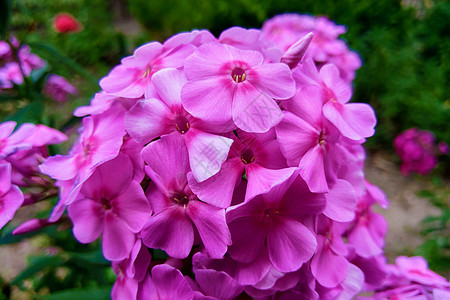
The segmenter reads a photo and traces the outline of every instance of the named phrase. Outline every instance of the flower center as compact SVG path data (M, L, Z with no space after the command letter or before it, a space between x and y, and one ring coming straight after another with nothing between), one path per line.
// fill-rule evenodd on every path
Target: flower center
M279 210L277 209L272 208L268 208L264 210L264 216L267 217L271 217L271 216L279 214Z
M232 71L231 76L236 83L240 83L245 81L246 79L246 74L244 69L237 67L239 68L234 68Z
M189 130L190 126L189 122L186 117L180 115L175 118L175 126L178 132L179 132L182 134L184 134Z
M110 200L109 200L105 198L101 198L101 203L105 210L110 210L112 207Z
M324 133L325 132L321 131L318 139L318 143L321 147L325 142Z
M179 205L183 206L187 205L189 201L189 197L186 194L182 193L178 193L173 195L173 201Z
M255 156L251 150L247 149L246 150L245 149L241 155L241 159L244 164L249 164L255 161Z
M152 70L151 66L148 66L145 70L142 76L143 78L148 77L149 77L151 73L151 68Z
M87 144L85 144L84 147L84 152L87 157L89 155L91 151L91 147L89 143Z

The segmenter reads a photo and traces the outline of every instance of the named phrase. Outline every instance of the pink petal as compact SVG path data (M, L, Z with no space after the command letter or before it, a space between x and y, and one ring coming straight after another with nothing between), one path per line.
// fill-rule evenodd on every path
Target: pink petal
M352 264L348 265L347 275L343 282L342 281L343 291L336 300L340 300L353 299L357 293L361 291L364 283L364 273L356 266Z
M327 181L325 176L324 161L324 150L318 143L315 147L310 149L302 158L300 162L299 166L301 166L300 173L301 176L305 181L308 185L309 189L313 192L319 193L328 192L328 186Z
M261 251L265 251L264 246L266 234L265 230L260 228L258 217L248 217L246 218L239 218L232 221L228 224L231 234L232 244L229 248L229 252L232 258L243 263L249 263L253 262Z
M233 120L237 127L248 132L262 133L266 132L271 128L277 125L283 119L283 114L274 99L260 92L251 85L245 81L236 86L235 92L233 98L232 112Z
M11 187L11 165L8 163L4 163L0 164L0 195L3 195L9 191Z
M248 182L245 199L247 201L257 195L266 193L274 187L280 185L292 176L297 169L298 168L287 168L275 170L265 168L253 163L246 166L246 171Z
M82 243L90 243L94 241L99 237L103 230L103 224L104 210L100 203L96 201L89 199L82 199L72 202L68 207L68 212L69 216L72 221L74 226L73 231L74 236Z
M177 135L167 135L158 140L147 145L142 151L142 157L148 165L148 168L152 171L154 175L150 176L160 188L165 187L163 190L167 189L174 188L172 185L184 187L186 180L186 175L189 171L189 166L188 153L184 141Z
M221 169L217 174L202 182L197 182L191 172L187 176L189 185L191 189L198 197L202 201L221 208L227 208L230 206L233 194L236 184L241 177L244 170L243 165L238 157L237 159L230 159L224 162Z
M288 111L296 115L316 128L321 125L323 116L322 115L322 90L319 86L311 85L302 88L298 90L292 99L282 103L286 107Z
M9 191L5 194L0 196L0 203L2 206L0 209L0 229L9 221L13 219L15 213L21 206L24 200L24 197L21 190L16 186L12 185Z
M183 86L187 81L183 71L176 69L169 68L161 70L155 73L152 78L152 82L157 92L163 101L169 108L175 106L181 105L181 97L180 99L181 91Z
M205 294L211 296L216 298L214 299L233 299L237 296L242 292L242 286L234 279L224 272L218 272L214 270L204 269L199 269L195 271L195 279Z
M225 137L207 133L191 128L185 135L185 140L189 155L189 161L193 176L197 181L202 182L219 172L223 162L226 160L230 147L234 140Z
M339 71L335 65L332 64L328 64L320 68L319 74L321 78L327 87L331 89L338 99L334 99L341 103L345 103L349 101L351 97L352 93L350 86L344 81L343 81L339 75ZM331 99L326 99L329 100Z
M17 124L15 121L7 121L0 124L0 139L5 139L9 137L14 130L14 129Z
M200 201L193 202L190 202L185 211L195 225L199 233L203 243L211 258L221 258L227 250L227 245L231 245L231 237L226 222L224 209L220 209L204 203Z
M195 80L218 76L223 74L223 66L227 63L233 60L231 53L221 44L211 42L213 43L208 43L201 46L187 59L186 59L184 68L186 76L189 80Z
M138 290L138 281L132 278L130 278L124 275L119 275L117 278L115 283L113 287L112 286L111 295L112 299L136 299L136 297Z
M194 233L191 220L186 215L183 208L174 206L172 206L151 217L143 228L141 232L142 239L145 245L150 248L159 248L167 252L168 255L175 258L184 259L189 255L194 241Z
M192 289L184 278L180 271L166 264L161 264L153 267L151 272L154 283L159 295L159 299L170 300L187 299L193 299Z
M278 99L287 99L295 95L295 83L292 77L291 71L288 66L282 63L270 63L268 64L264 64L260 67L249 71L248 77L248 81L257 89L262 93L266 94L270 97Z
M103 197L107 198L111 200L128 189L133 177L133 167L130 158L124 154L119 154L117 157L99 166L96 170L83 185L80 192L85 196L92 199L99 199Z
M202 120L221 124L229 122L231 120L232 100L234 89L232 80L230 80L229 75L225 75L218 77L207 77L207 78L195 81L190 81L183 86L181 96L183 106L191 115Z
M375 132L374 127L376 124L376 119L374 111L368 104L360 103L350 103L343 105L339 103L331 101L328 101L323 107L323 113L326 118L337 127L342 134L346 137L353 140L359 140L359 139L372 136Z
M132 181L127 190L123 191L117 198L113 200L113 204L114 210L119 217L127 224L129 229L135 233L138 233L142 228L151 215L150 207L148 201L140 184L136 181Z
M75 177L78 173L78 169L76 163L76 156L56 155L48 158L43 164L39 166L40 171L45 174L55 179L62 180L69 180Z
M348 222L353 220L355 216L356 196L352 186L349 182L341 179L338 179L335 184L331 187L330 191L326 195L327 201L327 205L323 213L329 218L339 222Z
M175 126L170 126L172 113L164 103L156 99L146 99L138 101L132 109L126 113L125 122L125 127L128 133L139 143L146 144L156 138L175 130Z
M290 272L298 270L302 265L305 262L311 258L317 246L317 243L315 237L307 227L296 221L278 216L274 222L275 227L271 228L267 235L267 243L270 260L276 269L282 272Z
M102 247L103 253L106 259L113 261L123 260L129 256L134 245L135 241L135 234L129 230L123 221L115 216L113 213L106 212L104 218L104 226L102 240Z
M318 248L316 252L317 253L312 260L311 265L311 270L314 275L319 283L324 286L330 288L336 287L339 284L344 280L346 276L349 263L345 257L335 254L329 247L326 243L325 239L322 235L318 235Z
M318 130L300 118L289 112L284 112L285 117L275 128L280 146L280 150L287 159L288 165L293 166L298 166L302 157L306 154L305 153L316 145L320 134Z

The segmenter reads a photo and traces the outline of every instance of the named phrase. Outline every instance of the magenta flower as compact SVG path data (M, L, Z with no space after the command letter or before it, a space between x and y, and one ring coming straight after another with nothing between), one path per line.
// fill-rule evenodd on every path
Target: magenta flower
M124 111L119 108L114 108L102 114L89 117L83 119L83 125L80 137L78 142L71 150L68 155L58 155L48 158L40 167L41 172L59 180L70 180L74 179L73 186L66 200L67 205L73 201L76 197L82 185L94 171L97 166L116 157L123 142L124 130L123 120L124 118Z
M67 94L75 95L78 93L77 89L72 85L63 77L51 73L47 79L46 83L44 87L43 93L54 100L58 102L67 102Z
M153 77L152 82L157 93L162 100L154 99L149 99L141 100L126 114L125 125L126 129L133 138L140 143L145 144L161 136L168 135L173 135L183 140L189 155L189 161L190 167L195 178L199 181L203 181L207 179L218 172L222 164L226 159L232 140L225 137L209 133L213 129L200 120L195 118L185 111L182 105L180 97L181 90L186 81L186 79L182 71L170 68L157 72Z
M268 253L268 257L274 268L281 272L290 272L298 270L315 252L317 244L314 234L302 222L305 215L315 215L323 211L325 204L325 199L323 195L310 193L303 181L294 173L288 180L272 188L268 193L256 196L247 202L227 211L227 220L231 233L233 243L229 249L230 256L239 262L248 263L254 262L261 252Z
M172 300L178 300L183 299L190 300L194 299L194 294L192 289L187 280L183 276L180 271L166 264L161 264L153 267L150 275L149 273L139 287L138 299Z
M15 212L19 209L23 202L24 198L22 193L20 189L15 185L11 185L11 166L7 163L3 163L0 159L0 229L9 221L14 217Z
M268 192L272 187L285 181L295 172L296 168L287 168L285 160L281 153L273 129L263 134L247 133L237 129L228 157L228 160L223 164L221 170L215 175L206 181L200 182L196 181L194 177L188 174L189 186L200 198L209 203L224 208L229 207L232 200L233 192L236 186L240 183L242 175L246 174L247 178L247 183L245 195L246 200L258 194Z
M258 52L250 50L241 50L235 47L216 43L208 43L201 46L186 60L185 67L186 76L189 81L183 87L181 96L183 105L190 114L202 120L214 123L225 124L231 121L240 129L250 132L265 132L277 124L282 118L281 110L273 99L283 100L292 97L295 91L295 85L289 69L285 64L277 63L263 63L263 56Z
M119 97L138 98L144 95L146 98L151 96L151 79L154 73L165 68L181 68L186 58L194 51L195 47L191 45L181 45L173 49L167 49L157 41L143 45L134 51L133 56L129 56L122 59L121 64L113 69L108 75L100 80L99 84L106 92Z
M114 159L101 165L84 184L77 199L69 205L68 210L69 216L74 224L73 231L75 237L82 243L91 243L102 234L102 247L105 258L115 261L124 259L128 257L135 243L135 234L141 230L151 213L148 201L139 183L133 180L133 167L131 161L127 155L121 154Z
M425 175L432 171L438 163L438 160L435 154L435 138L432 132L424 130L419 130L416 128L410 128L397 136L394 141L394 147L402 162L400 169L403 175L408 175L413 172L420 174Z
M16 126L16 122L12 121L8 121L0 124L0 159L4 158L19 151L30 149L33 146L31 142L27 142L26 139L30 137L36 130L36 125L28 123L23 124L13 133L14 129Z
M194 231L198 233L203 244L211 257L216 258L222 257L227 250L227 246L231 244L230 234L225 219L225 211L202 201L197 195L192 192L187 183L186 175L189 171L188 154L182 140L172 135L167 135L147 146L142 152L142 156L147 164L146 173L154 183L146 190L155 214L148 220L141 233L144 244L151 248L159 248L165 251L171 256L177 258L184 258L188 256L194 243Z
M305 181L312 192L327 192L329 189L329 184L333 184L337 178L337 172L342 164L347 160L348 154L341 141L341 136L334 126L327 121L322 114L322 104L320 96L320 88L316 86L309 86L299 89L287 107L288 111L284 113L285 117L276 128L277 136L280 146L282 152L286 158L289 166L300 166L300 174Z

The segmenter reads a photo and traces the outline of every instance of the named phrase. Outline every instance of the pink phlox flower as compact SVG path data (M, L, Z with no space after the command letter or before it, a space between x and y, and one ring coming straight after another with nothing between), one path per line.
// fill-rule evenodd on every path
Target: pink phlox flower
M38 166L48 156L47 145L58 144L67 140L67 136L55 129L39 124L35 126L34 130L30 127L31 134L23 140L23 143L31 145L32 147L28 149L21 150L12 154L4 159L11 163L12 169L12 182L17 185L22 187L30 185L32 181L39 184L42 179L38 175L39 171Z
M410 128L397 136L394 140L394 148L402 160L402 164L400 168L401 172L405 175L408 175L413 172L420 174L425 175L432 171L438 163L435 153L435 138L432 132L424 130L419 130L416 128Z
M315 215L321 213L325 206L325 199L323 195L310 193L304 181L303 182L296 171L291 177L274 187L268 192L262 195L258 195L244 203L232 208L227 211L227 220L231 233L233 243L229 248L229 253L234 260L245 263L250 263L255 261L261 252L267 253L270 261L274 268L281 272L292 272L297 270L312 257L318 245L314 234L302 223L305 216Z
M142 156L147 164L146 171L152 182L147 193L155 214L149 219L141 233L144 244L151 248L159 248L165 251L172 257L182 259L188 256L194 243L194 232L198 233L203 244L211 257L216 258L221 258L227 250L227 246L231 244L230 234L225 219L225 211L202 201L197 195L192 192L187 183L186 175L189 171L188 154L182 140L172 135L167 135L156 141L149 144L142 152Z
M55 74L48 75L48 77L44 87L43 93L54 100L58 102L66 102L68 94L75 95L78 93L77 88L70 84L65 78Z
M125 132L123 123L125 111L119 107L117 107L101 114L83 118L83 126L81 130L79 139L70 151L68 155L58 155L48 158L40 167L41 172L59 180L68 180L75 179L73 188L67 200L67 204L74 200L78 193L82 185L94 171L97 166L116 157L122 145Z
M210 133L212 128L200 120L195 118L185 111L181 103L180 95L182 87L186 81L183 71L169 68L160 71L155 74L152 79L155 89L159 96L160 100L154 98L141 100L126 114L125 127L131 136L139 143L146 144L160 136L169 135L175 136L183 141L188 152L190 167L195 178L199 181L204 181L218 172L223 162L226 160L228 152L233 140L225 137Z
M137 299L142 300L146 299L165 300L194 300L194 294L192 288L186 279L178 269L166 264L161 264L153 267L150 274L147 275L143 282L139 285L139 289Z
M20 151L27 150L33 147L32 141L26 139L31 137L37 129L37 126L33 124L27 123L22 124L18 129L13 131L17 124L15 121L7 121L0 124L0 159L3 159L11 155Z
M396 277L400 279L400 283L403 278L410 282L439 288L446 287L450 287L448 280L441 276L430 270L429 270L427 261L421 256L409 257L404 256L400 256L395 259L396 267L392 269L394 277L394 283Z
M346 234L349 242L355 249L356 254L366 258L383 253L384 239L388 226L386 221L382 215L374 212L371 207L375 200L371 196L368 192L366 195L358 199L358 202L355 211L355 218Z
M128 257L132 250L135 243L135 233L139 232L152 213L147 199L139 183L133 180L133 167L130 159L127 155L119 154L116 158L101 165L84 184L76 200L68 206L69 216L74 224L73 231L75 237L82 243L91 243L102 234L102 248L105 258L115 261L122 260Z
M310 85L298 90L296 94L286 107L287 111L284 112L285 117L275 128L282 153L286 158L289 166L296 166L300 167L300 174L307 183L311 191L316 192L328 192L330 184L336 182L338 169L349 160L349 155L341 141L341 136L338 130L322 115L322 105L320 97L320 88L316 86Z
M297 68L294 72L294 77L299 86L303 86L312 84L320 86L321 90L321 97L323 102L323 106L322 110L325 117L334 125L338 128L342 135L352 140L360 140L373 135L375 131L376 119L374 111L368 104L362 103L348 103L352 95L352 91L349 83L343 81L339 76L339 72L335 65L330 64L324 65L318 73L315 66L311 59L306 59L302 67Z
M151 260L151 255L140 239L138 237L131 251L130 256L122 261L115 261L111 263L114 271L118 276L111 292L112 299L136 299L138 288L138 283L143 281L148 271Z
M243 175L245 174L248 180L245 191L245 199L249 199L257 194L264 193L268 191L274 186L279 184L288 179L296 170L296 168L287 168L286 162L279 148L278 141L276 140L274 130L270 130L266 133L261 134L249 133L239 130L237 130L235 135L230 135L234 140L229 152L227 160L217 174L202 182L197 181L192 174L188 173L188 181L191 188L201 199L219 207L226 208L230 206L235 188L240 182Z
M315 17L308 15L303 15L291 13L286 13L274 17L265 21L262 27L262 37L266 40L271 40L284 52L304 35L314 30L315 22Z
M191 44L197 47L201 46L201 45L209 42L213 42L217 41L213 34L208 31L209 30L193 30L189 32L182 32L174 35L165 41L163 45L165 49L174 49L181 45Z
M22 45L18 51L18 57L20 61L22 69L24 72L25 76L29 76L32 70L38 69L44 67L47 63L35 54L31 53L30 47L26 45Z
M0 160L0 229L9 221L14 217L15 212L19 209L22 204L24 200L23 194L19 188L15 185L11 184L11 166L9 163L5 163Z
M259 298L271 296L277 293L289 290L295 287L301 278L301 269L298 271L286 273L281 272L277 270L272 266L269 271L259 282L255 284L250 286L246 286L244 289L246 293L254 298Z
M78 107L74 110L73 115L79 117L83 117L89 115L93 115L100 114L110 109L114 106L121 106L128 111L139 99L125 98L115 96L102 91L95 94L94 98L92 98L88 106L82 106Z
M347 271L349 267L349 262L345 257L347 254L347 249L341 237L347 227L335 222L325 217L321 216L318 220L318 228L317 237L318 247L311 261L311 270L318 282L323 286L327 288L333 288L343 282L347 275Z
M20 85L22 84L24 79L18 63L16 62L10 62L6 64L0 69L0 82L2 88L12 88L14 84ZM24 69L25 76L26 76L30 75L25 73L26 72Z
M319 294L319 299L324 300L343 300L352 299L360 292L363 287L364 279L364 275L360 269L356 266L349 263L346 276L344 280L340 284L335 287L329 288L330 287L325 287L319 284L317 285L316 290Z
M235 26L223 31L219 37L219 43L230 45L243 50L254 50L259 52L263 54L265 61L270 62L279 62L282 54L279 48L272 42L268 40L261 38L261 31L257 29L246 29L241 27Z
M151 94L151 78L156 72L165 68L179 68L183 67L184 61L194 51L195 46L189 44L185 45L181 45L173 49L165 49L163 45L157 42L145 44L136 49L133 55L123 58L120 65L115 67L107 76L101 79L99 84L106 92L119 97L138 98L144 95L147 99Z
M181 95L183 106L193 116L208 122L223 124L232 120L237 127L248 132L265 132L280 122L283 116L280 109L274 99L284 100L292 97L295 92L295 85L288 66L281 63L263 63L263 57L261 53L253 50L242 50L232 46L215 43L206 43L198 48L185 62L185 71L188 81L183 87Z
M194 275L195 273L195 282L198 284L199 288L203 295L213 297L216 299L234 299L244 290L241 284L227 273L219 269L214 268L214 260L210 259L206 254L199 252L194 255L192 260Z

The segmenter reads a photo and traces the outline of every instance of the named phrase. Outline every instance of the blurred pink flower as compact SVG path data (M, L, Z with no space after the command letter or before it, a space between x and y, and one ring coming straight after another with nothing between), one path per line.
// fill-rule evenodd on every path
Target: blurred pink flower
M78 93L77 88L72 85L63 77L58 75L52 74L48 76L46 83L44 87L43 93L54 100L58 102L67 102L67 94L75 95Z

